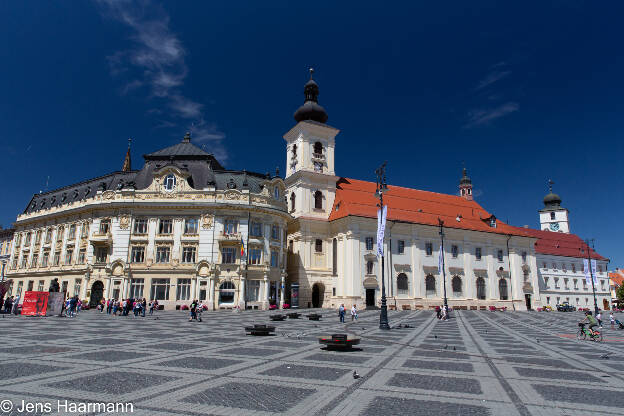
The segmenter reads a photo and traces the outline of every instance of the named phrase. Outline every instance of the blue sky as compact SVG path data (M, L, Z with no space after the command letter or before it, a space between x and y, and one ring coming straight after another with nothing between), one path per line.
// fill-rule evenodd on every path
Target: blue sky
M340 129L336 151L337 175L374 181L374 169L384 160L388 160L388 180L393 184L446 193L456 193L463 162L468 169L480 204L506 222L535 227L550 177L570 214L572 232L596 239L596 250L613 260L609 268L624 267L624 256L620 242L624 229L620 213L624 202L622 191L624 69L622 7L618 2L545 1L501 5L501 1L458 2L273 2L39 1L0 3L0 140L3 159L0 170L6 180L0 210L0 223L8 227L36 191L55 188L120 169L129 137L133 138L132 153L135 168L140 168L143 154L175 143L191 128L195 141L215 153L227 168L264 171L284 168L284 133L294 125L292 114L302 102L308 67L314 66L321 93L319 99L330 115L327 123Z

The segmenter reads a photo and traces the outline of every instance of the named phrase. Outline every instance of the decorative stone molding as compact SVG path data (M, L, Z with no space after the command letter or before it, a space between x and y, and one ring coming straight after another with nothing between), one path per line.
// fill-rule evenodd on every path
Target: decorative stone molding
M120 229L125 230L126 230L129 228L130 222L130 217L127 215L121 215L119 221L119 225Z
M510 276L510 275L509 271L501 270L497 270L496 273L497 276L501 278L509 278Z
M449 273L452 275L459 275L464 276L465 274L464 269L459 267L449 267Z
M203 214L201 217L201 225L202 229L209 229L213 226L214 220L214 216L209 214Z
M475 269L473 270L475 277L479 277L486 278L488 277L488 274L487 269Z
M411 272L411 266L408 264L395 264L394 267L396 272L400 273L403 272Z
M438 267L436 266L423 266L424 273L427 275L428 274L430 274L434 275L438 274Z

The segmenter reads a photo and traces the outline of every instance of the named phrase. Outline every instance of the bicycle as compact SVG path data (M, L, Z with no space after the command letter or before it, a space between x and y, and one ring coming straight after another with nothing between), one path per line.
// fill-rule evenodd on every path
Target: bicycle
M580 328L577 334L577 339L580 340L585 340L589 335L589 338L593 341L597 342L601 342L603 340L602 335L600 331L593 331L593 332L588 329L585 328L585 324L584 323L580 323L578 324Z

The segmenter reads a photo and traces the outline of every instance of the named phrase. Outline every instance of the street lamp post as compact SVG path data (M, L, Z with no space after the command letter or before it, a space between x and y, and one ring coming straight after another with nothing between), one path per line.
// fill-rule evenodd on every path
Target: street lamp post
M439 233L441 240L440 257L441 255L441 266L443 278L443 297L444 295L443 302L444 310L446 318L448 318L448 305L447 298L446 283L445 272L444 249L444 233L443 229L444 221L438 218L439 224L439 229L440 227Z
M595 315L593 316L597 316L599 312L598 308L595 288L593 271L591 257L589 242L591 240L587 239L585 241L587 247L588 267L590 274L592 285L592 287L594 303L595 310L594 311Z
M388 319L386 296L384 275L385 271L383 239L377 243L382 244L381 251L381 270L382 290L381 303L380 320L379 329L390 330ZM388 190L386 180L385 171L386 161L375 171L377 178L376 195L379 199L379 206L380 214L383 218L383 193ZM381 227L380 223L377 227Z

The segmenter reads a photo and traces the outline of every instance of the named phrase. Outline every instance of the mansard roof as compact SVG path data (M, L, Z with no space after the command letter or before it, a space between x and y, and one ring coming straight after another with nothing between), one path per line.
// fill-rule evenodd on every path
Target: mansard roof
M388 186L388 190L384 194L384 204L388 204L388 220L428 225L438 226L438 219L443 220L445 228L462 229L500 234L526 236L526 232L522 229L510 226L497 219L495 227L490 226L491 219L495 217L476 202L467 200L461 196L443 194L395 186ZM375 195L376 183L346 178L341 178L336 185L336 198L328 220L332 221L349 216L376 218L378 200Z
M546 230L539 230L527 228L519 228L519 230L523 230L529 235L538 239L535 245L536 253L548 255L562 256L583 259L587 259L587 245L578 235L559 232L555 232ZM589 249L591 258L599 260L609 260L599 254L590 247Z

